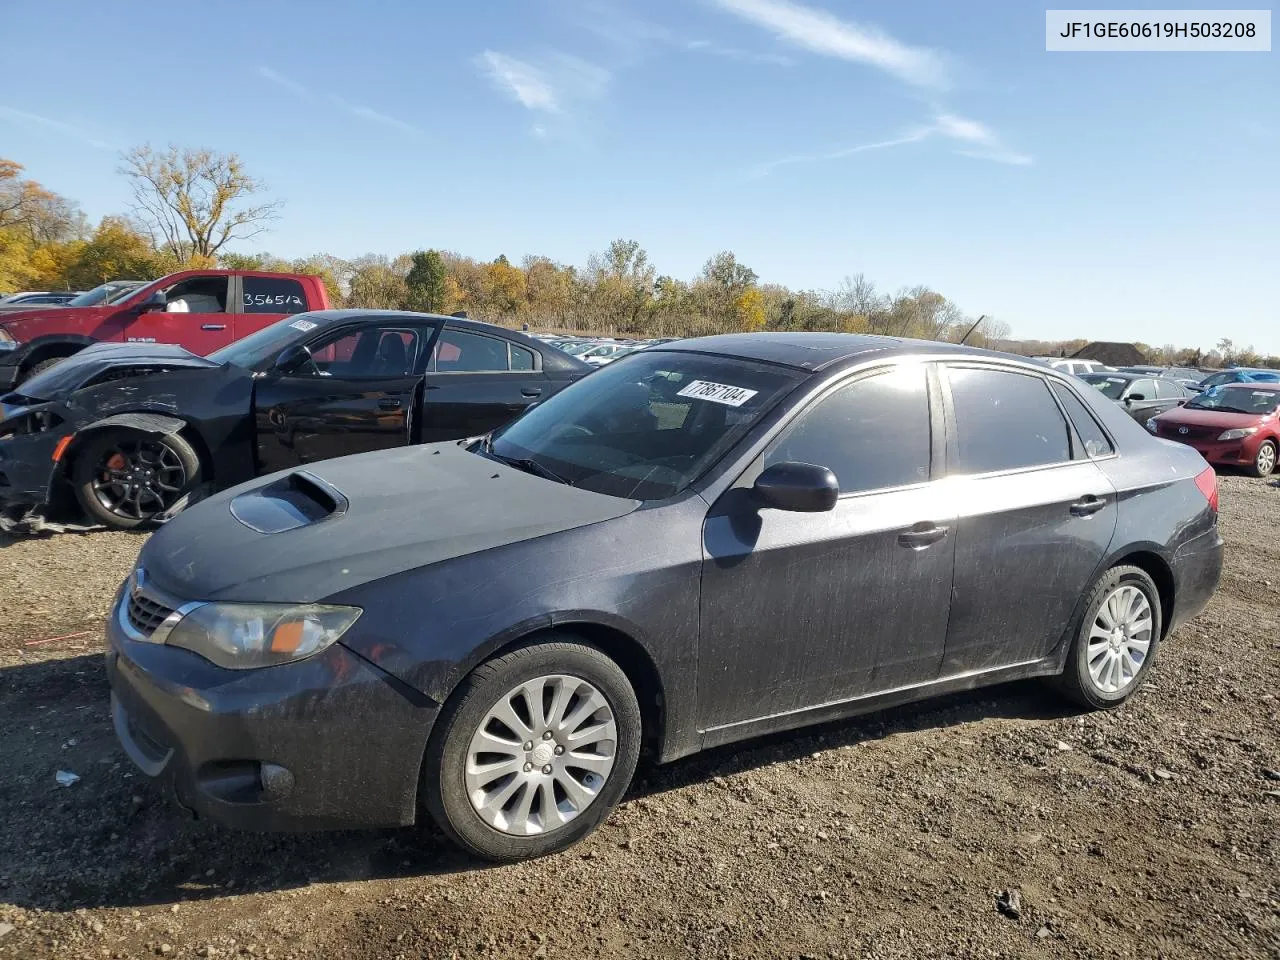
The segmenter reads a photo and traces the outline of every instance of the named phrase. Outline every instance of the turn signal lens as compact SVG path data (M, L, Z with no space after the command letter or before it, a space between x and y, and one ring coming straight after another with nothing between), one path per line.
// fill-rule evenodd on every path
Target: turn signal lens
M1211 510L1216 514L1219 509L1219 500L1216 474L1212 467L1208 467L1195 478L1195 484L1208 501Z
M73 435L67 435L59 440L54 449L52 455L52 462L59 462L70 444L74 438Z

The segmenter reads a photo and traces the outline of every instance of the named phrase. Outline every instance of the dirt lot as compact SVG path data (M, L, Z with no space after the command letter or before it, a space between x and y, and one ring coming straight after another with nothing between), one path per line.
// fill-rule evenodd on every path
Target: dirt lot
M452 851L432 829L281 837L240 834L184 819L130 764L115 744L107 715L99 623L143 539L123 533L0 542L0 957L554 957L561 956L1024 957L1280 957L1280 483L1227 476L1222 483L1223 526L1229 549L1224 585L1208 610L1164 645L1151 682L1118 713L1072 713L1035 683L1006 686L717 752L640 773L632 794L601 831L566 855L516 866L485 868ZM1006 890L1021 899L1016 920L996 907ZM81 777L69 787L54 780L61 769Z

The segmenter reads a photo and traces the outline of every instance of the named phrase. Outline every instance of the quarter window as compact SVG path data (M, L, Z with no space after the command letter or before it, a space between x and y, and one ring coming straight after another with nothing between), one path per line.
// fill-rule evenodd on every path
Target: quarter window
M1104 456L1114 452L1113 446L1097 422L1074 392L1064 384L1054 382L1053 389L1065 408L1083 444L1085 453L1090 457Z
M837 475L841 494L901 486L928 481L930 473L931 432L928 394L924 368L919 365L905 365L891 371L871 376L840 388L800 415L798 419L765 455L765 466L789 460L827 466Z
M1042 378L1008 371L953 367L947 370L956 421L958 467L961 472L972 474L1024 468L1064 462L1071 460L1068 427Z
M242 304L242 312L247 313L290 314L303 312L308 309L302 284L298 280L286 277L264 277L244 276L242 280L243 291Z

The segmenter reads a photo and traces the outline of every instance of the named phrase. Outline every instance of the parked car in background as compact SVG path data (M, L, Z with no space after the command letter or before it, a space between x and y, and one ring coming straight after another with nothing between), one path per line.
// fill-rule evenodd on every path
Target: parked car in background
M600 825L627 790L643 744L660 763L720 745L987 684L1040 676L1086 709L1115 708L1141 687L1167 634L1204 607L1219 581L1222 559L1214 472L1193 449L1158 442L1073 378L1020 359L957 346L835 334L753 334L710 337L638 352L587 376L487 438L329 461L224 492L173 519L147 541L107 623L111 708L122 747L147 776L167 778L186 807L235 826L273 829L404 825L428 814L466 851L498 861L562 851Z
M93 343L103 341L176 344L202 356L290 315L329 307L325 286L319 277L278 273L214 270L177 272L133 290L127 295L90 305L0 313L0 390L7 389Z
M1203 371L1188 367L1139 365L1120 368L1120 372L1142 374L1172 380L1194 392L1204 377Z
M423 314L360 310L315 312L284 319L204 358L171 344L97 344L23 383L17 392L0 395L0 510L14 522L45 515L77 517L118 529L133 528L174 511L190 496L239 483L262 473L382 448L476 436L498 427L593 368L518 332L474 321Z
M1195 394L1177 382L1140 373L1117 371L1106 373L1083 374L1079 377L1108 399L1116 402L1137 422L1144 423L1152 417L1181 404Z
M1072 375L1076 375L1106 371L1114 369L1098 361L1071 358L1038 357L1034 358L1053 368Z
M1193 446L1210 463L1242 467L1257 477L1266 477L1275 470L1280 442L1280 383L1232 383L1211 387L1179 408L1149 419L1145 425L1154 435Z
M635 347L624 343L603 343L578 355L585 361L593 366L603 366L622 356L634 351Z
M1199 390L1206 390L1212 387L1236 383L1280 383L1280 371L1271 370L1260 368L1233 368L1209 376L1200 381L1197 386Z
M7 312L20 309L30 309L54 306L67 303L79 295L80 291L28 291L11 294L0 299L0 311Z

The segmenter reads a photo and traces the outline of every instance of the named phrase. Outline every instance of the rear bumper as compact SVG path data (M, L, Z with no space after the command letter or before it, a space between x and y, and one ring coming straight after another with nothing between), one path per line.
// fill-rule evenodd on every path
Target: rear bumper
M1224 542L1215 523L1212 528L1184 543L1173 556L1171 566L1175 590L1175 602L1168 626L1170 632L1199 614L1208 604L1220 582L1223 563Z
M238 671L222 669L187 651L129 638L119 623L117 602L108 624L107 667L116 732L126 752L143 773L164 783L191 812L238 828L260 830L301 830L409 825L415 821L421 760L438 705L417 695L338 643L309 660L265 669Z

